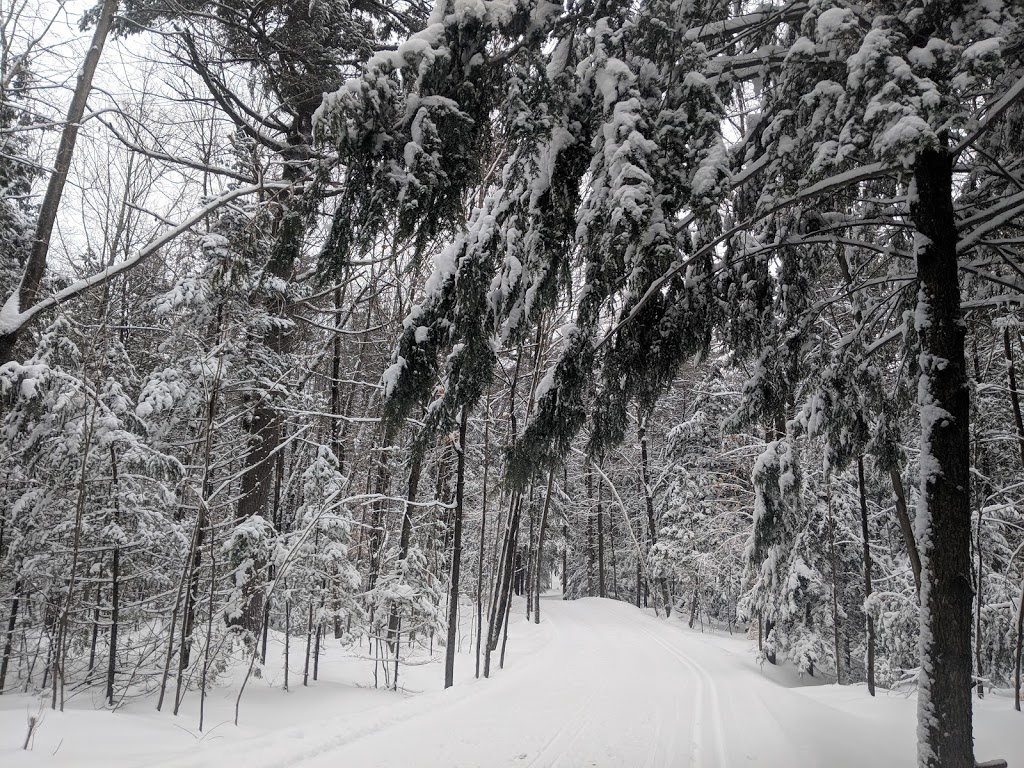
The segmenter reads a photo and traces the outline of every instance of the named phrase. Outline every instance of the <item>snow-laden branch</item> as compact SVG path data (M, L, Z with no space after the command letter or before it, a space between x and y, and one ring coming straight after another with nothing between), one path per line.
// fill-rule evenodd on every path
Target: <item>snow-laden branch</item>
M957 227L962 232L968 228L972 228L969 234L964 235L957 244L957 251L961 253L975 246L980 239L987 233L1010 223L1019 217L1024 210L1024 192L1020 192L1001 198L997 203L957 223Z
M691 264L712 252L734 235L749 228L755 221L771 214L814 198L859 183L884 176L895 170L887 163L878 162L857 167L826 178L803 189L799 192L775 203L746 220L737 224L697 250L687 258L677 260L659 277L652 281L645 293L632 308L628 315L622 319L599 341L594 349L599 349L635 318L672 278L684 270ZM685 226L693 219L691 214L680 221L681 226ZM750 176L743 174L734 178L749 180ZM739 185L734 182L731 186L735 189Z
M236 188L228 191L214 199L187 218L158 236L131 258L121 261L77 282L21 311L19 307L19 293L17 288L11 293L0 310L0 336L10 335L21 330L38 314L78 296L94 286L104 284L112 278L141 264L151 256L211 214L235 199L270 189L288 187L286 182L268 182L263 184Z
M970 135L957 144L953 151L954 156L958 155L965 149L978 140L983 134L987 132L998 118L1024 95L1024 77L1021 77L997 102L987 109L976 130Z
M687 30L683 37L688 42L704 41L724 35L742 36L754 29L761 28L766 25L781 22L798 20L808 8L807 3L800 1L791 3L779 9L770 9L742 15L719 21L712 22Z

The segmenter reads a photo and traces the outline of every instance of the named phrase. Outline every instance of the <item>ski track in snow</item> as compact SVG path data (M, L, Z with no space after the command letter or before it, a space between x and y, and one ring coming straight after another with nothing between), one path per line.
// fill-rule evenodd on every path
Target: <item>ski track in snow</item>
M701 665L675 648L670 643L650 629L641 626L643 633L667 651L671 657L695 674L696 682L693 699L694 725L692 738L691 765L695 768L703 768L713 766L717 768L728 768L729 763L724 740L722 718L717 687L712 675ZM704 743L707 729L712 732L713 755L708 755ZM710 723L706 722L710 713Z
M498 668L499 651L493 655L491 680L471 680L472 650L457 657L463 680L452 689L392 700L382 706L376 696L367 699L375 708L331 715L332 700L324 697L317 708L281 714L300 726L269 728L254 736L200 742L173 756L156 745L121 756L112 764L134 768L648 768L856 768L915 764L914 700L889 691L870 701L862 686L786 687L787 670L756 666L748 639L687 631L678 619L658 619L623 602L591 598L568 602L550 596L543 600L541 625L515 621L504 670ZM976 731L979 758L1024 755L1024 741L1008 700L994 698L978 705L984 714ZM70 754L49 763L42 751L17 754L16 766L76 766ZM287 698L274 706L292 707Z

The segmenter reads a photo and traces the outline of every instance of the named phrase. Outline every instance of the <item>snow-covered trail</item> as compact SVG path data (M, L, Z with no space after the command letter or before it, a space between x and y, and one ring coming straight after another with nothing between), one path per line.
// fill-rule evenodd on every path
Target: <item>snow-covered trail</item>
M915 740L912 702L897 693L867 702L862 687L786 688L767 678L749 660L749 646L744 640L701 636L617 601L590 599L568 602L545 599L540 628L520 624L521 633L543 633L543 646L520 657L511 644L508 663L489 680L468 681L446 692L426 694L366 713L313 723L170 761L167 768L210 768L235 765L251 768L435 768L564 767L633 768L769 766L773 768L857 768L914 764ZM980 741L979 755L989 754Z
M756 665L748 638L688 630L681 619L664 620L622 602L592 598L568 602L552 597L543 600L541 625L526 624L516 600L505 669L494 669L491 680L474 680L472 647L464 634L454 689L405 696L367 687L367 664L349 649L325 654L322 680L306 688L297 681L302 671L293 667L293 691L282 691L280 659L275 658L242 702L240 728L231 727L238 678L210 692L206 733L194 732L197 696L188 696L181 719L155 712L152 699L140 699L113 716L98 703L76 699L65 714L43 710L44 720L32 751L21 751L26 716L40 707L33 695L0 696L0 766L15 768L501 768L584 768L894 768L916 764L916 697L883 690L872 700L862 685L798 685L791 669ZM975 703L976 753L980 759L1006 757L1015 768L1024 767L1024 729L1006 690ZM436 658L415 658L402 674L401 685L436 686L443 668Z

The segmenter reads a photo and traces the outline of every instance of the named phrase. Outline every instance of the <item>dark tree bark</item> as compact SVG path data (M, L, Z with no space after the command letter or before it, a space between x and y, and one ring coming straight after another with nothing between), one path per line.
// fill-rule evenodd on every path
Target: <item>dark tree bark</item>
M961 315L955 219L952 197L953 158L946 150L920 151L913 168L915 193L911 195L911 218L921 238L917 246L917 273L919 288L917 319L921 339L919 400L922 426L920 507L918 512L922 561L921 628L921 674L918 707L919 735L918 761L921 768L973 768L972 711L971 611L972 607L971 549L969 393L964 348L965 330Z
M411 458L407 495L404 507L399 546L399 568L406 561L411 543L412 527L412 514L413 506L418 494L418 486L421 474L423 453L418 447L414 445ZM388 643L391 651L397 654L397 646L399 641L400 619L397 606L393 605L390 612L388 632Z
M528 623L531 619L531 611L533 603L533 582L536 566L536 554L534 548L535 537L534 533L536 524L535 511L532 503L530 506L530 524L527 541L527 553L523 585L526 598L526 619Z
M368 590L373 590L379 575L380 560L384 537L383 519L386 503L381 497L371 503L371 511L367 541L368 559ZM390 452L393 441L392 431L388 429L385 433L380 449L380 454L377 461L373 490L375 495L382 497L386 495L391 481Z
M891 468L889 472L893 490L896 514L904 540L911 566L915 583L916 592L920 597L921 585L921 561L913 526L909 516L905 493L901 475L898 468Z
M502 561L489 615L489 634L487 648L491 651L496 650L499 643L503 618L511 598L513 582L514 555L517 544L522 500L521 495L516 495L510 502L509 520L506 529L502 552ZM489 654L485 654L485 678L489 675Z
M449 602L449 608L445 671L445 689L454 685L454 668L458 627L458 611L462 548L463 510L465 479L466 438L468 415L468 408L463 406L459 432L459 450L457 462L456 493L454 515L454 525Z
M283 419L272 397L258 395L249 429L249 440L241 482L241 491L236 514L236 523L241 523L258 515L264 517L270 503L274 472L274 457L283 444L284 436ZM294 210L285 210L281 224L278 246L268 266L268 273L283 281L290 279L293 266L300 253L305 228L301 213ZM264 600L260 592L258 575L267 564L257 557L252 565L242 589L243 604L240 616L229 623L254 634L258 632L261 626ZM275 324L264 333L263 344L277 356L284 355L292 345L290 329ZM282 299L277 306L270 308L271 313L279 317L287 317L291 310ZM282 206L296 205L284 199Z
M484 462L482 488L481 513L481 523L477 570L476 613L475 677L479 678L480 674L483 615L483 568L487 526L487 498L489 474L489 434L490 412L489 400L485 396L484 444Z
M840 630L838 604L838 587L837 582L838 562L835 544L835 525L831 505L830 487L826 492L826 497L823 502L827 504L828 516L828 530L829 536L832 585L831 593L832 599L833 641L833 650L837 681L838 686L843 684L843 675L840 638ZM760 629L760 618L759 621L759 647L761 642Z
M18 289L18 310L23 312L29 309L35 302L46 271L50 242L73 158L79 129L84 116L93 81L118 5L118 0L103 0L95 29L78 78L62 131L53 168L39 211L35 236ZM23 327L18 327L0 333L0 365L12 361L16 342Z
M1007 363L1007 373L1008 387L1016 430L1016 434L1022 467L1024 467L1024 420L1022 416L1014 359L1010 339L1009 328L1004 328L1003 334L1004 352Z
M534 624L540 624L541 569L543 562L543 553L545 534L553 484L553 470L549 470L549 475L539 527L535 574L534 580L535 584L534 598L535 602L534 609Z
M649 463L646 431L647 417L642 417L638 431L641 453L641 477L643 485L646 512L648 527L649 549L654 547L657 542L657 529L654 512L653 497L650 481ZM665 612L666 618L670 616L672 607L666 579L662 577L658 577L657 582Z
M586 476L587 494L588 500L586 524L586 532L587 538L586 545L587 567L587 596L594 596L594 576L596 569L596 551L594 535L593 494L593 480L592 473L588 470Z
M1018 605L1016 621L1016 638L1014 658L1014 675L1015 707L1016 711L1021 711L1022 657L1022 652L1024 652L1024 584L1022 584Z
M863 457L859 457L857 465L858 483L863 545L864 576L865 582L865 601L870 599L872 592L872 559L871 555L866 492L865 486ZM871 696L875 696L875 631L873 618L869 612L866 616L867 640L867 651L866 668L868 692Z
M114 705L114 685L116 673L118 640L120 613L120 545L115 543L112 554L111 567L111 606L108 660L106 686L106 699L110 705ZM114 524L120 525L120 512L118 490L118 483L117 460L114 446L110 445L110 450L112 473Z
M0 659L0 695L3 694L4 688L9 662L13 649L13 640L16 627L19 607L20 595L22 588L22 582L18 580L14 582L13 591L12 602L9 614L2 656Z
M562 559L562 570L561 579L562 593L563 601L566 597L567 587L568 545L568 527L563 518L562 532L563 536Z
M1024 422L1021 411L1019 392L1017 385L1016 373L1010 337L1009 329L1004 327L1003 338L1005 355L1007 363L1007 372L1008 386L1022 466L1024 468ZM1022 584L1020 599L1018 605L1016 621L1016 634L1014 658L1014 675L1015 709L1021 712L1021 679L1022 651L1024 651L1024 584Z
M607 597L605 573L605 557L604 534L603 507L603 477L600 477L598 483L596 517L597 541L598 585L598 595L603 598Z

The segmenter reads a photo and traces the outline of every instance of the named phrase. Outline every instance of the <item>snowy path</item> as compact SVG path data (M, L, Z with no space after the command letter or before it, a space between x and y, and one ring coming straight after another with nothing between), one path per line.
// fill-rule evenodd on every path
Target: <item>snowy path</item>
M706 638L617 602L593 599L567 602L547 598L542 605L542 626L521 628L525 632L549 632L544 647L521 658L511 651L507 665L487 681L469 681L443 693L425 694L381 710L319 723L231 747L229 763L217 750L167 764L176 768L211 768L234 764L248 768L500 768L584 767L613 768L738 768L745 765L785 768L867 768L914 764L913 702L896 693L868 702L862 687L788 689L762 675L750 661L749 645L741 639Z
M554 598L543 600L541 625L526 624L518 615L512 623L506 667L488 680L472 680L473 659L467 642L457 661L456 687L407 697L327 680L286 694L278 684L256 688L242 710L242 729L223 724L210 729L209 738L192 741L184 724L141 705L130 715L78 708L64 715L51 713L34 752L0 747L0 764L50 768L399 768L744 768L892 768L915 765L915 698L885 690L871 700L862 685L785 687L794 680L789 670L756 666L746 637L688 631L682 621L659 619L619 601L589 599L567 602ZM1024 753L1024 728L1007 695L991 696L976 704L976 741L978 758L1005 757L1018 768ZM210 701L217 714L210 722L228 721L234 693L230 686ZM437 664L408 670L405 679L434 680L442 670ZM16 710L28 704L19 700L0 722L20 728Z

